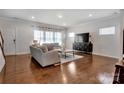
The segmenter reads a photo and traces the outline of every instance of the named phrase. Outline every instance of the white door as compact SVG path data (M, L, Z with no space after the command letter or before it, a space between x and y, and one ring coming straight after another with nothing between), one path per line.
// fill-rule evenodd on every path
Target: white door
M4 38L4 45L5 55L15 55L16 51L16 29L13 25L7 24L5 24L5 25L2 30L2 31L4 35L3 34Z

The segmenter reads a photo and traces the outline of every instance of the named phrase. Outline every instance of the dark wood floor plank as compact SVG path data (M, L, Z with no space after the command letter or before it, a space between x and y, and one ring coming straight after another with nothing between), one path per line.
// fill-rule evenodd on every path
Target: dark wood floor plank
M104 57L95 55L84 55L84 57L78 60L63 64L55 66L50 66L43 68L34 60L33 59L32 60L30 55L19 55L18 57L17 55L15 60L15 57L15 56L10 56L6 57L6 73L4 77L4 83L11 84L33 84L39 83L46 84L61 84L65 83L74 84L93 84L112 83L114 74L115 66L116 62L118 62L118 60L113 58Z

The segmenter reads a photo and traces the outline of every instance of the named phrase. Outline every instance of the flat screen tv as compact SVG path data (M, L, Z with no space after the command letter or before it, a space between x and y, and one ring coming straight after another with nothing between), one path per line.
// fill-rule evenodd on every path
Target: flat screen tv
M75 37L75 42L89 42L89 33L79 33L81 34L76 34Z

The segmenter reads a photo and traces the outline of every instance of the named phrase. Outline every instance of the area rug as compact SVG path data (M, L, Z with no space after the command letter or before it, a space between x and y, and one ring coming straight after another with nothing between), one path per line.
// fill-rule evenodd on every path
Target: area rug
M66 59L63 55L61 58L61 62L62 64L65 63L73 61L78 59L83 58L83 56L75 55L73 56L72 54L68 54L66 57Z

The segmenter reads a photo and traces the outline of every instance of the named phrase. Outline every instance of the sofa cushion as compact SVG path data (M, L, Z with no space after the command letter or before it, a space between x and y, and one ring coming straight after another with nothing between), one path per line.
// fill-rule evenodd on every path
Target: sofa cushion
M48 51L53 50L53 46L54 48L53 44L49 43L46 43L42 45L48 46L47 47Z
M53 50L54 48L54 44L48 44L47 46L49 51Z
M43 53L49 52L48 51L48 49L46 45L43 45L38 48L42 49Z
M57 43L45 43L42 45L46 45L48 49L48 51L50 51L54 49L54 48L59 46L59 44Z

